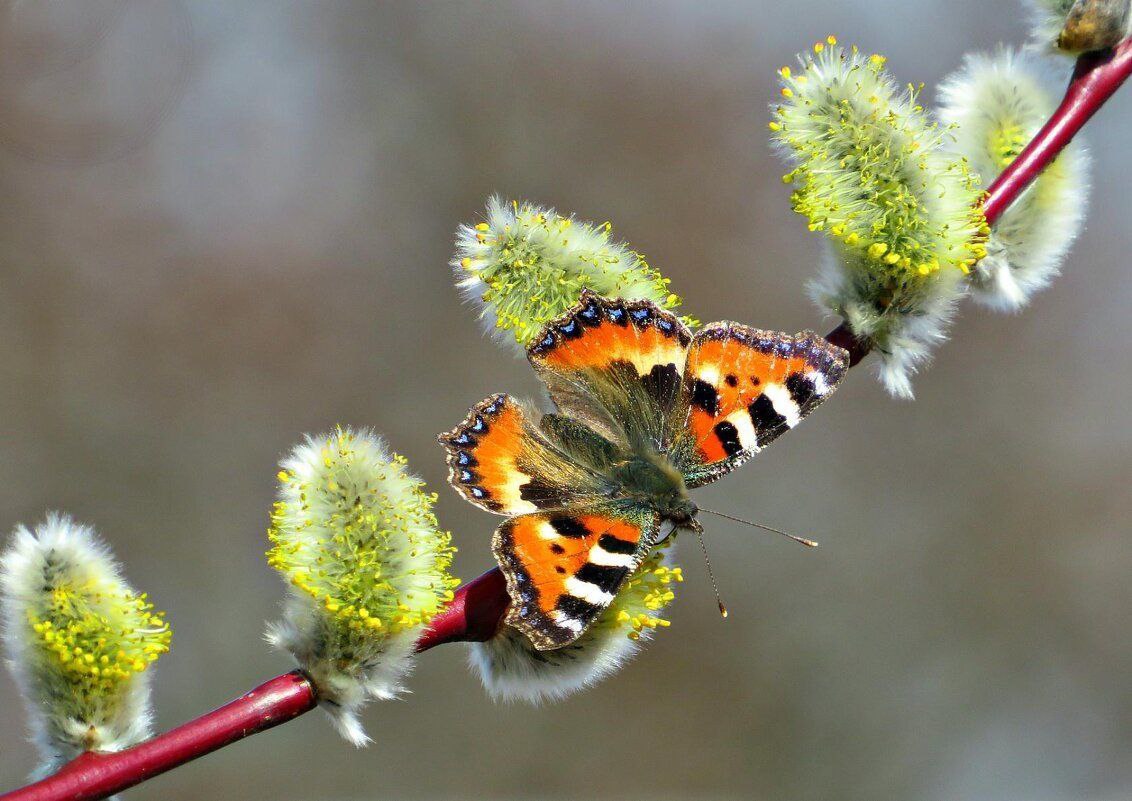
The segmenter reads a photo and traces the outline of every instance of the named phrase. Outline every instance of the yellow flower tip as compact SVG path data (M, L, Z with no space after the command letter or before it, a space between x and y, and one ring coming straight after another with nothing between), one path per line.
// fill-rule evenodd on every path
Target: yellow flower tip
M782 96L788 99L794 97L794 92L788 87L784 87L780 90Z
M475 230L482 232L487 232L490 228L489 224L485 222L481 222L475 225Z
M901 255L895 252L890 252L885 255L883 259L885 263L892 265L899 263L901 260Z
M777 132L782 130L782 125L776 121L772 121L768 123L769 130Z
M870 258L878 260L881 259L888 250L888 245L883 242L875 242L866 250Z
M465 270L470 270L473 263L471 257L465 257L460 260L460 266Z
M887 57L880 54L874 54L869 57L869 63L876 68L883 68L887 61Z
M837 37L833 35L828 35L826 41L829 45L833 46L837 45L838 41Z

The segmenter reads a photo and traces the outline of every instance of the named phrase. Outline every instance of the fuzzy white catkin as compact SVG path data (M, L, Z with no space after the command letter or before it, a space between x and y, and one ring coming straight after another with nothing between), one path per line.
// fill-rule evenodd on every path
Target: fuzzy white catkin
M439 530L432 508L436 496L425 492L423 482L407 471L404 458L391 453L373 432L343 429L309 438L281 462L279 497L272 515L268 561L286 579L288 590L283 619L268 628L268 641L291 654L316 685L322 705L341 734L359 748L369 742L358 716L367 699L390 699L404 690L404 680L412 668L415 644L425 626L448 599L457 581L446 572L454 553L448 533Z
M1067 74L1033 53L1002 48L996 54L968 54L962 67L941 85L938 114L952 132L951 150L966 158L985 190L1054 113ZM1069 248L1081 230L1086 215L1089 184L1089 157L1078 137L996 221L986 245L988 254L977 266L970 281L974 299L998 310L1015 311L1027 304L1036 292L1047 286L1058 273Z
M807 286L811 299L820 307L843 317L855 333L867 334L884 324L886 330L883 336L874 341L873 348L878 357L873 369L884 388L895 398L910 399L914 398L912 377L929 362L936 347L946 341L958 303L965 293L962 275L956 271L938 272L915 300L911 313L892 315L888 323L881 323L872 299L873 289L858 278L869 270L866 260L856 254L840 252L832 245L826 245L818 274Z
M810 286L811 297L828 313L845 318L855 335L868 340L876 354L879 378L892 395L911 398L911 375L927 361L935 344L944 339L956 304L964 293L963 276L982 255L983 219L974 208L979 194L965 163L943 149L943 133L921 107L915 87L899 85L886 69L886 58L843 47L832 36L800 55L797 68L780 68L781 98L773 109L772 138L791 169L783 179L793 187L791 206L809 220L809 230L823 232L830 244L820 275Z
M31 736L42 760L34 776L46 775L85 750L117 751L144 740L151 734L150 664L168 648L169 631L160 615L126 583L108 548L99 540L92 529L59 514L51 514L33 530L20 526L0 559L0 602L6 658L29 710Z
M469 666L480 678L489 695L498 700L514 700L535 703L557 701L597 683L622 668L658 630L669 623L657 615L673 600L672 584L683 580L680 568L672 566L669 540L648 558L619 593L613 603L575 643L559 649L540 651L518 630L504 624L488 642L470 643Z

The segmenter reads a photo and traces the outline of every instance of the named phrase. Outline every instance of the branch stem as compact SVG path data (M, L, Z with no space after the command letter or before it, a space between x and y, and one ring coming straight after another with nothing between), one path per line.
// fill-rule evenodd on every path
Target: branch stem
M318 704L315 690L305 675L297 670L269 680L236 700L179 727L130 748L116 752L87 752L68 763L56 773L40 781L0 796L0 801L90 801L107 797L241 739L284 723L314 708Z

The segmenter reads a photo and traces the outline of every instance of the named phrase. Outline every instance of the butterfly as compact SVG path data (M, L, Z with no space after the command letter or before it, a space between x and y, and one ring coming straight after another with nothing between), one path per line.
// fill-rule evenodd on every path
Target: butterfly
M650 302L603 298L586 289L575 307L547 326L527 349L527 357L548 391L554 410L541 416L534 407L498 393L475 405L458 427L438 437L446 449L450 484L473 505L508 518L493 534L492 551L505 577L511 602L504 622L525 634L539 651L560 648L576 641L607 607L654 547L679 529L699 530L698 509L687 492L731 472L798 423L834 391L847 370L849 354L810 331L795 335L760 330L732 322L711 323L693 334L678 318Z

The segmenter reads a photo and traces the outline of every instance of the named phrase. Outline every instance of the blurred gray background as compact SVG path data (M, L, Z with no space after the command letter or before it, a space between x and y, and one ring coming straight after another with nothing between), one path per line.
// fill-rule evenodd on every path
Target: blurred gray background
M97 526L174 625L173 652L160 661L155 692L161 730L211 708L290 666L260 640L282 591L262 557L276 461L301 435L342 423L377 427L442 496L438 513L459 544L458 573L468 579L491 565L487 544L494 521L450 492L435 437L490 391L537 392L530 369L486 340L453 289L446 266L457 222L475 220L489 192L534 200L602 222L651 258L701 319L733 318L787 330L827 326L803 295L820 243L790 211L765 129L776 67L828 32L886 54L899 78L935 85L967 51L1023 39L1026 25L1015 2L901 0L692 3L289 3L79 0L4 3L0 15L0 523L6 529L60 507ZM815 553L719 520L707 520L716 569L732 618L720 621L695 546L684 543L686 574L670 629L624 672L570 701L541 709L492 704L466 669L461 645L422 657L407 699L374 706L365 717L376 744L357 754L316 713L137 788L134 799L532 798L1117 800L1132 797L1132 538L1129 279L1132 90L1126 90L1089 125L1097 183L1089 223L1060 280L1018 318L967 308L911 403L889 400L866 371L854 372L833 404L752 464L699 496L706 504L821 540ZM0 788L17 786L34 762L14 686L0 679Z

